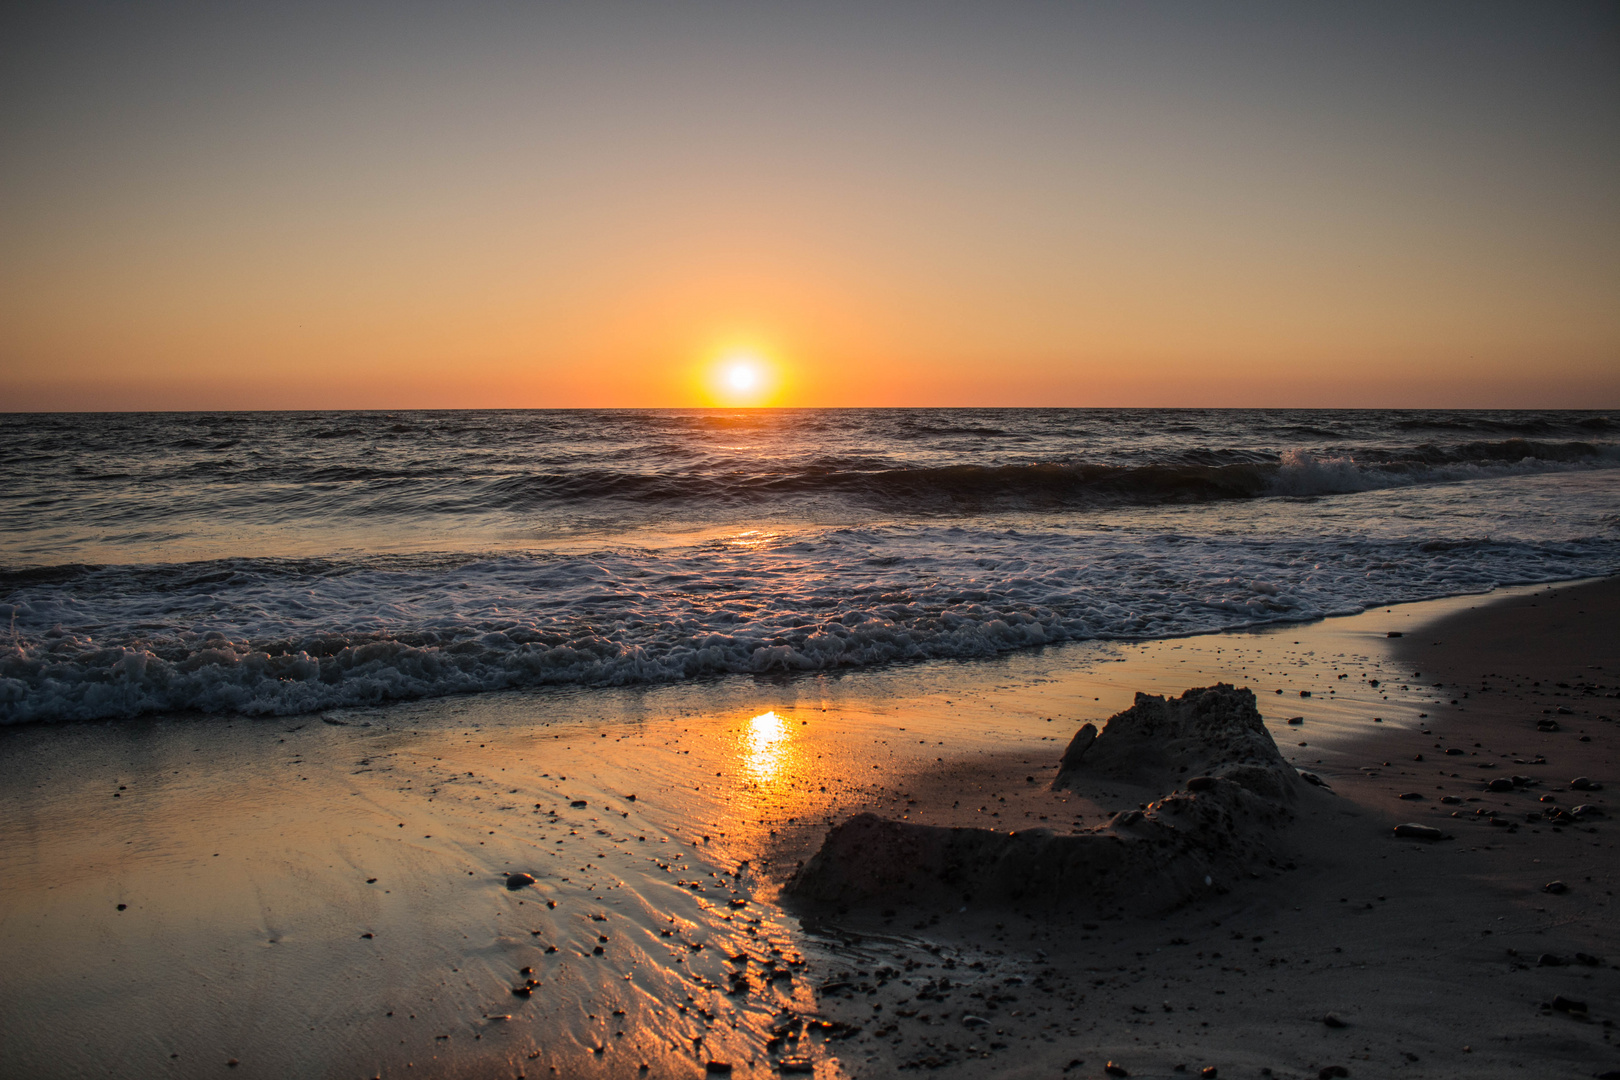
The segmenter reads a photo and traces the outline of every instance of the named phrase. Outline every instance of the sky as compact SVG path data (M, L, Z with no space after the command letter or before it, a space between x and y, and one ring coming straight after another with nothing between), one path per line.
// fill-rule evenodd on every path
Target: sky
M0 17L0 410L966 405L1041 406L1620 407L1620 3L947 2L187 3L11 4Z

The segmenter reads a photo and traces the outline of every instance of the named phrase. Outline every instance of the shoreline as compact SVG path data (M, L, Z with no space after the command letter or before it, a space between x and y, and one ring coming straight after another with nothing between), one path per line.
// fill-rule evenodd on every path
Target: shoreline
M1306 1076L1338 1062L1357 1075L1546 1075L1549 1062L1597 1074L1620 1003L1611 966L1533 967L1540 952L1620 957L1610 915L1616 859L1603 822L1558 832L1458 822L1437 800L1397 801L1434 762L1388 765L1454 739L1464 755L1544 754L1536 788L1500 797L1521 815L1578 759L1594 779L1613 781L1612 722L1547 734L1524 729L1522 709L1554 707L1555 682L1620 682L1620 657L1594 653L1618 611L1616 578L1389 608L1317 623L892 670L581 694L438 700L293 718L117 722L8 731L3 737L4 877L0 933L12 957L0 1029L97 1031L79 1051L42 1037L0 1051L6 1072L97 1075L113 1060L135 1075L241 1075L511 1075L695 1076L723 1057L738 1075L776 1075L768 1045L784 1009L845 1025L798 1034L819 1076L894 1076L907 1065L968 1077L993 1062L999 1076L1097 1075L1111 1057L1142 1077L1216 1063L1224 1075ZM858 911L803 921L779 886L834 822L866 809L913 821L1005 829L1058 820L1047 781L1076 727L1122 710L1135 692L1172 693L1236 677L1250 684L1286 758L1330 781L1336 808L1305 823L1321 852L1292 872L1159 919L1106 921L1103 930L976 911L920 920ZM1505 604L1557 610L1523 667L1544 687L1495 687L1448 704L1470 655L1504 655L1453 628L1498 622ZM1443 819L1459 840L1422 848L1388 839L1390 823ZM1113 794L1063 804L1065 825L1089 825L1139 799ZM1590 1024L1536 1007L1552 991L1585 994ZM983 1036L960 1019L993 995L998 1015ZM1216 961L1235 925L1267 941ZM543 984L526 1000L508 991L523 966ZM944 1001L919 1007L915 964ZM1447 628L1440 647L1420 643L1414 623ZM533 871L534 887L506 890L506 871ZM1462 794L1461 767L1426 782ZM939 994L941 970L960 972L967 987ZM1573 886L1557 898L1538 892L1555 875ZM1348 1017L1349 1028L1325 1029L1326 1011Z

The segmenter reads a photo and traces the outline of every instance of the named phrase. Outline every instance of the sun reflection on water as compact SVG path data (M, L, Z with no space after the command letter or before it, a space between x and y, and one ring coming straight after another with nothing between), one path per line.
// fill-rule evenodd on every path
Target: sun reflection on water
M790 740L790 731L787 723L772 710L751 718L747 723L746 739L747 745L745 764L750 775L755 781L765 783L776 779L787 760Z

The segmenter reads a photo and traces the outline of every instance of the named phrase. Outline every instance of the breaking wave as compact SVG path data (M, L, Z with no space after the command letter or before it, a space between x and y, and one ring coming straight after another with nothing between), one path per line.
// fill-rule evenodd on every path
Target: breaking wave
M1096 532L900 527L833 531L741 548L720 543L667 552L605 551L586 556L405 556L326 560L244 559L138 567L56 566L7 573L0 615L13 629L0 658L0 722L84 720L176 711L284 714L405 699L540 686L652 683L724 674L819 671L907 660L974 657L1064 641L1156 638L1348 613L1368 606L1604 572L1620 561L1620 540L1601 536L1567 542L1267 540Z

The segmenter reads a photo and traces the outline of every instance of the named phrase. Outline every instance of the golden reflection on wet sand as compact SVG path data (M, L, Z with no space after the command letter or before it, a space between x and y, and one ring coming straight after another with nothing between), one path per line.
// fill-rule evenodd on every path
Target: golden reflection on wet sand
M787 723L773 710L752 717L747 722L745 768L750 778L760 783L770 783L778 778L791 753L791 734Z

